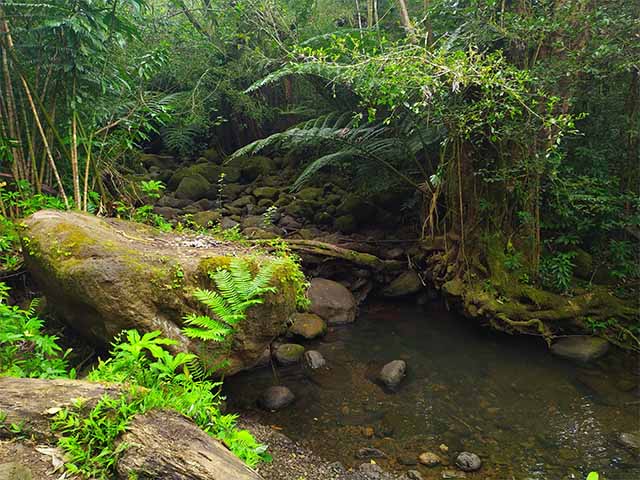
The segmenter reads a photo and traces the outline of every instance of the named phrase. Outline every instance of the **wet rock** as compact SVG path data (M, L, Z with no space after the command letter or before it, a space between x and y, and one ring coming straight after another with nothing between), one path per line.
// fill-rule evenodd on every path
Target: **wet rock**
M365 460L368 459L382 458L386 458L386 454L380 450L376 448L370 447L364 447L359 449L356 455L356 458Z
M586 363L594 360L606 354L609 348L609 344L605 339L597 337L585 335L575 336L560 339L551 346L551 352L556 355L561 357Z
M169 207L177 209L181 209L185 207L190 204L190 201L186 199L178 199L170 195L165 195L159 199L157 203L157 207Z
M242 224L244 228L251 227L255 227L259 228L264 226L265 222L265 220L263 216L259 215L252 215L245 217L242 222Z
M449 447L445 444L440 444L439 446L439 450L443 453L447 453L449 451Z
M387 387L392 389L397 387L402 381L406 374L406 362L402 360L395 360L384 365L379 375L379 380L384 383Z
M624 446L630 449L635 450L640 450L640 431L635 431L637 432L622 433L618 435L618 441Z
M444 470L441 475L443 479L461 479L466 478L466 473L453 470L448 469L450 470Z
M414 294L422 290L423 286L421 279L415 271L411 270L400 275L391 282L382 292L383 295L387 297L399 297Z
M316 314L310 313L299 313L295 315L294 314L292 326L288 329L291 334L298 335L307 339L313 339L326 333L326 325L324 320Z
M312 369L316 369L324 367L326 365L326 361L320 352L313 350L305 352L304 357L307 365Z
M311 281L308 296L310 300L310 311L316 314L326 321L330 325L351 323L355 320L356 312L356 304L355 299L349 290L339 283L329 280L321 278L316 278Z
M296 344L288 343L286 344L279 345L276 349L274 354L277 361L282 365L291 365L300 362L305 350L303 346Z
M296 398L289 388L282 386L273 386L270 387L262 393L258 401L259 405L266 410L275 411L280 410L291 404Z
M423 480L423 478L420 472L416 470L410 470L406 472L405 477L408 480Z
M457 467L466 472L471 472L479 470L482 466L482 462L479 456L473 453L467 452L461 452L456 458L455 462Z
M5 480L33 480L33 474L29 468L16 462L6 463L0 464L0 479Z
M424 452L419 455L419 462L423 465L430 467L434 467L442 463L442 459L436 454L431 452Z

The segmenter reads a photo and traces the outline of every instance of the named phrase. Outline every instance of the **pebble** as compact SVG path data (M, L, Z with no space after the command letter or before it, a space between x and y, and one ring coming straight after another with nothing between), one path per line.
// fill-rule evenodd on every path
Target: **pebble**
M406 479L411 480L423 480L423 478L420 472L416 470L408 470L405 475Z
M370 447L366 447L359 449L356 455L356 458L366 460L364 459L385 458L386 454L380 450L376 448Z
M466 478L466 474L464 472L460 472L453 470L444 470L441 475L443 479L457 479Z

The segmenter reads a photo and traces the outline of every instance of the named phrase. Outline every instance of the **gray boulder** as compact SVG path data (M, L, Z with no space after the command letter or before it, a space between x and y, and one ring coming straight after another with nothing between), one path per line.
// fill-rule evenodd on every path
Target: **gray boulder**
M606 354L609 349L609 343L603 338L585 335L563 338L555 342L551 347L551 352L556 355L565 358L585 363L592 361Z
M295 396L290 389L284 386L273 386L270 387L262 393L258 401L259 405L266 410L275 411L285 408L295 400Z
M402 381L406 374L406 362L402 360L394 360L394 361L387 363L382 369L379 375L379 380L383 383L389 388L393 389L397 387Z
M482 462L479 456L473 453L467 452L461 452L456 458L455 463L457 467L466 472L471 472L479 470L482 466Z
M310 311L316 314L322 318L330 325L351 323L355 320L357 304L354 297L350 291L342 285L333 281L321 278L316 278L311 281L308 296L311 302Z

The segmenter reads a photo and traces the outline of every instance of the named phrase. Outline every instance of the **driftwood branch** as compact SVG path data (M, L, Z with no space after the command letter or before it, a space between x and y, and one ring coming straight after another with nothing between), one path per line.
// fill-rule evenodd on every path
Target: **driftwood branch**
M218 441L206 434L187 418L175 412L162 410L149 412L135 417L120 440L129 446L117 464L118 479L128 479L133 472L137 473L139 478L162 478L180 480L262 480L259 475L247 467ZM43 440L54 440L50 428L50 421L53 414L61 408L72 407L76 399L84 399L86 408L92 408L103 395L118 396L122 387L83 381L65 380L21 379L5 377L0 379L0 411L6 416L5 423L22 424L22 432Z

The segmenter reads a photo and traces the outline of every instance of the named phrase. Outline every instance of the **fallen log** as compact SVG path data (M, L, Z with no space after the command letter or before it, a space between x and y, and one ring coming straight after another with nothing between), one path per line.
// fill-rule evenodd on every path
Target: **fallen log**
M291 250L304 254L322 257L326 257L344 260L361 267L368 268L378 271L391 271L400 270L406 267L406 262L395 260L384 260L374 255L345 248L325 242L314 240L287 239L286 243ZM256 241L253 243L258 243L268 248L269 241Z
M139 479L206 480L261 480L260 476L246 466L220 443L201 430L190 420L177 412L161 410L156 410L134 417L119 442L124 442L129 446L117 463L118 479L129 479L134 472ZM92 408L104 395L118 396L123 388L119 386L72 380L49 380L2 377L0 381L0 407L5 423L21 425L21 435L27 434L39 439L52 441L55 437L49 428L52 415L63 408L72 407L80 399L84 400L83 408Z

